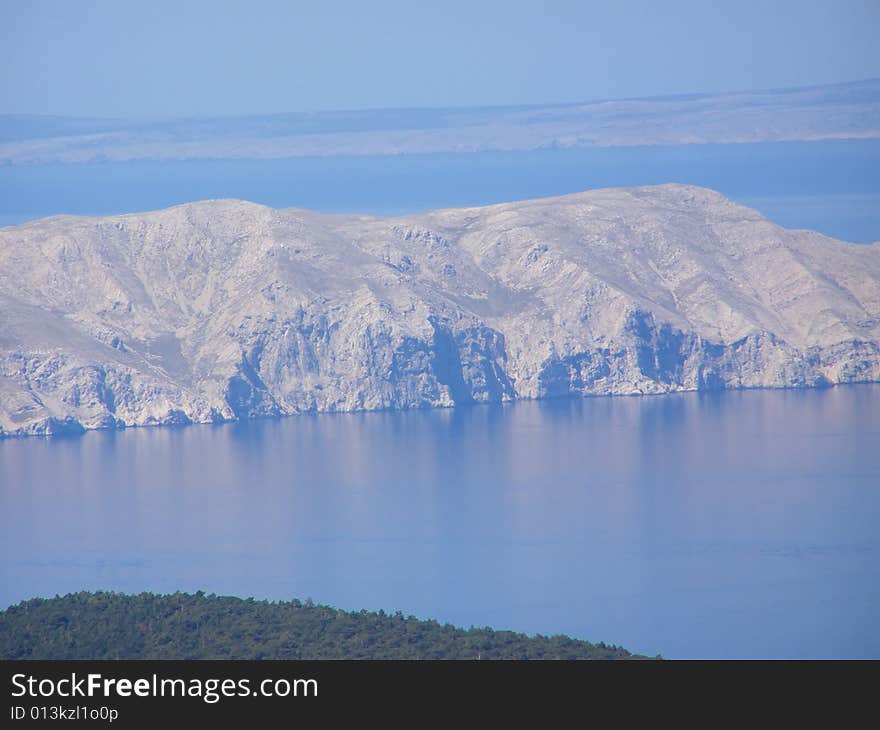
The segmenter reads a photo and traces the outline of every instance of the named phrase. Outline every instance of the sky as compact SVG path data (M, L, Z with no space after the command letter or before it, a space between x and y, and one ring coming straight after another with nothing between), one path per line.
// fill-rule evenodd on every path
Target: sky
M312 1L153 0L149 2L0 0L0 113L127 117L177 117L396 107L435 107L549 103L800 86L880 77L880 0L741 0L733 2L535 0L527 2L341 0Z

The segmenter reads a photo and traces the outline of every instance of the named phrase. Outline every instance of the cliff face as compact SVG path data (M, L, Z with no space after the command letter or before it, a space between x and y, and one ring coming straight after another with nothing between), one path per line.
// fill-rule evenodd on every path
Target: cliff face
M570 395L653 393L698 389L811 386L880 379L880 246L841 243L812 232L786 230L709 190L676 185L596 191L556 198L385 219L272 209L239 201L204 201L153 213L97 218L58 217L0 230L0 435L21 435L129 425L216 421L299 412L449 406L456 403Z

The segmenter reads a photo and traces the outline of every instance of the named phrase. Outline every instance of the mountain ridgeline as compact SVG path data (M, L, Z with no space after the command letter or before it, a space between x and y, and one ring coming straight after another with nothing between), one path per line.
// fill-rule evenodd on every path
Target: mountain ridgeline
M651 145L714 144L878 138L880 130L880 79L796 88L731 93L610 100L533 106L384 109L218 117L136 120L0 114L0 166L142 160L289 159L295 157L372 156L499 151L625 147Z
M557 636L547 637L481 628L462 629L446 624L381 612L348 612L308 602L268 602L203 594L135 595L84 592L55 598L27 600L0 613L0 659L504 659L639 659L620 647Z
M764 387L805 387L880 380L880 244L852 245L808 231L787 230L710 190L680 185L599 190L555 198L387 218L319 214L301 210L277 210L237 200L210 200L150 213L94 218L56 217L0 230L0 435L30 435L138 425L209 422L313 412L417 408L530 398Z

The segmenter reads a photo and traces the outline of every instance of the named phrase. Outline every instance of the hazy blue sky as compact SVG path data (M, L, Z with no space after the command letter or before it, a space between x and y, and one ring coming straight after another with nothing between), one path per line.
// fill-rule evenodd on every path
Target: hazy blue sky
M376 107L478 105L549 102L806 85L880 76L880 0L740 0L736 2L629 1L609 2L439 0L435 2L365 0L306 2L265 0L193 2L157 0L138 2L0 0L0 112L124 116L161 116L252 113Z

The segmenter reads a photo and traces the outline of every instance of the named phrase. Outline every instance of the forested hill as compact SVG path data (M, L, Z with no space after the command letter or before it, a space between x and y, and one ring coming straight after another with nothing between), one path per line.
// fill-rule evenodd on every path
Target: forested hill
M564 636L545 637L481 628L464 629L396 614L343 611L309 602L267 602L197 593L165 595L81 592L51 599L32 599L0 612L0 659L626 659L634 656L619 647L580 641Z

